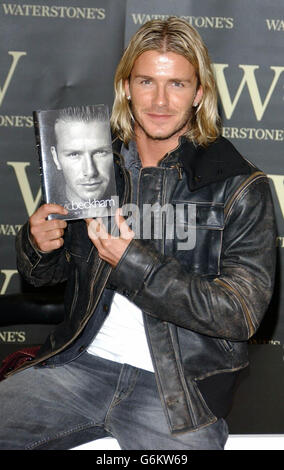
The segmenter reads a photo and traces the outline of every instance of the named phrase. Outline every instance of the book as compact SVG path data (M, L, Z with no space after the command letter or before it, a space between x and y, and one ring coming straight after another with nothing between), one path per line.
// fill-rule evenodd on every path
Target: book
M43 199L45 203L56 203L68 209L68 215L50 214L49 219L57 218L66 220L113 216L119 205L116 187L108 107L104 105L87 105L85 106L72 106L60 109L44 110L38 110L33 113L35 135L39 161Z

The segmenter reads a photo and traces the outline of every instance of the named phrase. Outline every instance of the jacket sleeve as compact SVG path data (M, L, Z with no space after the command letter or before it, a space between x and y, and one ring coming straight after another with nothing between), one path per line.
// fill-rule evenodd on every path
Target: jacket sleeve
M47 253L39 251L31 242L29 234L29 223L27 222L21 229L17 235L16 240L17 266L19 272L26 281L36 287L39 287L45 285L54 285L63 282L67 279L68 263L65 257L65 252L63 248L58 249Z
M173 257L164 256L143 240L132 240L123 256L111 275L111 282L119 286L118 290L125 295L147 314L160 319L203 334L235 341L245 341L255 333L268 306L273 290L276 250L276 237L274 211L268 180L264 175L251 181L240 190L228 209L223 236L220 275L213 279L207 276L195 274L186 269Z

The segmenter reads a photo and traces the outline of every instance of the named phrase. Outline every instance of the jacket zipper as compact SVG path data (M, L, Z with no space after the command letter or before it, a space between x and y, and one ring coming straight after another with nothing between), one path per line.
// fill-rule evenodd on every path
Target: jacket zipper
M170 168L176 168L176 169L178 173L178 179L181 180L182 180L182 169L180 163L176 163L175 165L170 166Z
M265 176L263 172L259 171L253 173L249 178L244 181L230 199L229 201L226 205L224 209L225 222L226 220L230 214L229 213L231 210L233 205L241 194L243 190L245 190L254 179L258 179L259 177L263 177Z
M235 287L233 287L226 279L226 281L222 279L216 278L215 281L216 282L220 284L227 289L232 292L239 301L241 303L243 311L244 311L248 326L249 334L250 336L254 334L254 328L253 323L250 316L249 311L242 297Z

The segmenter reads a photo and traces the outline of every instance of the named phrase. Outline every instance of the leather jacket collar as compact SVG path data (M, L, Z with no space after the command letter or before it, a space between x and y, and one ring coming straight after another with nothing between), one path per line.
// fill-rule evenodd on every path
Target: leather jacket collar
M184 137L181 137L181 144L179 152L179 160L183 167L187 175L189 189L192 191L199 189L211 183L215 183L237 175L252 173L252 167L239 153L227 139L220 137L207 147L197 146Z
M219 182L233 176L251 174L256 168L251 163L244 159L231 143L228 140L221 136L214 141L213 143L206 147L196 145L184 136L180 136L179 146L161 160L160 165L176 160L180 163L187 175L188 186L191 192L197 190L209 184ZM113 141L114 150L119 153L123 142L118 138Z

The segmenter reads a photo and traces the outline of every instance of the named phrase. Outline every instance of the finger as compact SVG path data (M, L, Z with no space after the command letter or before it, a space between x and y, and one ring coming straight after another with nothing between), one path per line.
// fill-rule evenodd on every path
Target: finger
M56 219L48 220L44 219L44 220L39 221L41 222L30 224L33 225L37 228L41 227L41 230L45 231L49 231L59 229L65 229L67 226L67 222L64 220Z
M88 227L89 225L94 219L92 218L86 218L85 221L87 225Z
M51 205L44 205L46 206L37 210L34 215L30 217L30 234L32 243L36 246L42 251L51 251L62 246L64 242L63 238L64 230L67 226L67 221L58 219L48 220L45 217L46 213L48 213L51 209L53 212L53 208L49 207ZM63 209L60 205L58 210L60 211Z
M36 241L40 241L44 238L59 238L64 235L56 236L57 233L63 234L64 230L67 226L67 222L63 220L45 220L35 223L34 221L30 220L30 232Z
M30 218L34 223L37 223L44 220L51 214L67 215L68 211L62 206L55 204L44 204L38 209L37 210Z
M38 242L41 242L50 241L62 238L64 234L64 230L59 228L58 229L46 231L39 231L37 234L37 238ZM32 230L31 233L33 234Z
M95 230L96 236L102 240L104 240L110 238L110 236L103 222L102 218L96 218L95 220L94 218L94 222L92 225L92 229Z
M96 228L97 230L97 221L94 219L86 219L88 234L91 239L96 239L98 238Z
M50 252L57 249L61 248L63 246L64 242L63 238L57 238L57 239L50 241L43 241L42 243L38 244L38 248L43 252Z
M63 234L64 236L64 229L58 229L46 231L42 231L39 225L38 228L32 227L30 232L31 234L31 239L34 244L42 251L51 251L54 249L60 248L64 243Z
M121 209L118 209L116 212L115 216L115 220L118 227L120 231L121 237L125 239L130 239L134 237L134 233L130 228L127 223L127 222L123 216L121 214Z
M123 220L125 220L123 216L122 215L122 209L120 208L118 208L115 213L115 219L116 223L118 226L119 227Z
M97 242L103 239L105 239L109 237L109 235L105 228L104 224L99 222L100 221L96 219L92 219L88 221L88 226L87 224L88 229L88 233L89 237L95 244L98 247L96 243Z
M97 232L99 235L101 239L106 239L111 238L111 235L109 234L105 225L102 218L98 218L96 219L98 224L97 227Z
M85 219L86 223L88 227L91 225L93 230L94 230L98 231L100 226L101 226L105 227L101 218L97 218L91 219L93 218L87 218L89 219Z

